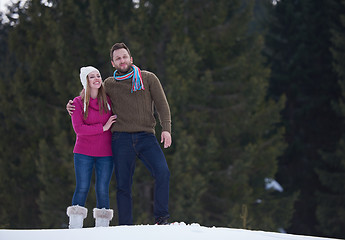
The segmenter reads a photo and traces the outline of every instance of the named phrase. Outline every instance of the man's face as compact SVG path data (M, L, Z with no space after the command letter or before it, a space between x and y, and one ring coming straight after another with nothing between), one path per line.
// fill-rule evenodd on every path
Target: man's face
M117 70L122 73L124 73L128 72L128 71L132 65L133 61L132 57L130 57L126 49L122 48L120 49L118 49L113 52L113 59L111 62L113 67Z

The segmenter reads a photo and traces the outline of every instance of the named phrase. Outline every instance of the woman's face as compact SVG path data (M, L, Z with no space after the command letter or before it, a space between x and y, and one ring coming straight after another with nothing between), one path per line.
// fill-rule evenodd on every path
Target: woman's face
M90 88L99 89L101 87L102 83L102 79L100 73L98 71L94 71L92 72L91 72L87 75L89 83Z

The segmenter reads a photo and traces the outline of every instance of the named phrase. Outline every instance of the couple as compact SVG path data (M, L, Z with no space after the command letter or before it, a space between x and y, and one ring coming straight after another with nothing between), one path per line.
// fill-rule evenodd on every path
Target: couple
M141 70L133 64L133 59L127 46L123 43L115 43L110 50L111 63L115 69L114 76L106 79L103 85L100 72L92 66L80 68L80 77L83 87L81 94L68 103L66 108L72 117L72 124L77 136L74 151L74 160L76 179L76 187L71 206L66 209L69 217L69 228L82 228L83 220L87 215L87 210L84 206L90 186L92 171L95 164L96 184L96 193L97 205L93 212L96 227L107 227L113 216L113 210L109 208L109 185L114 166L117 185L117 200L119 225L133 225L132 208L132 197L131 192L136 156L140 159L151 173L155 180L154 215L156 224L166 224L169 217L168 207L169 193L169 180L170 174L166 160L159 144L154 134L155 128L154 107L156 108L162 128L161 141L167 149L171 144L171 119L169 105L159 80L153 73Z

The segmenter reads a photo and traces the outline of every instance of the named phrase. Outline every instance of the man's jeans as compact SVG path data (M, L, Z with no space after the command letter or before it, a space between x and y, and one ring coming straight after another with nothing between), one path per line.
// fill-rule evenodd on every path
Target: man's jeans
M76 188L73 197L72 201L72 205L85 206L86 199L90 188L91 179L94 166L95 168L95 172L96 182L95 187L97 204L96 205L97 208L104 208L109 209L109 186L111 178L113 171L113 161L111 156L107 157L95 157L74 153L74 162L76 181Z
M157 140L154 134L145 132L127 133L129 132L114 132L112 136L112 148L115 167L115 172L117 183L117 200L119 220L119 225L129 225L133 224L132 207L132 196L131 192L132 184L132 178L134 173L136 157L137 157L141 160L151 173L155 180L154 209L154 214L155 218L169 216L168 208L169 194L169 182L170 174L165 157Z

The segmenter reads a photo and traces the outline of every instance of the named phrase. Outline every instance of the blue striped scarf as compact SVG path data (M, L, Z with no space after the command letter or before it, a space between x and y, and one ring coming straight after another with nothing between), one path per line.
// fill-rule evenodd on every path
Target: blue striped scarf
M141 70L137 67L138 66L132 65L133 70L130 72L124 75L118 76L116 76L117 70L114 72L114 77L115 79L120 81L132 78L132 85L131 92L134 92L138 90L145 90L141 74Z

